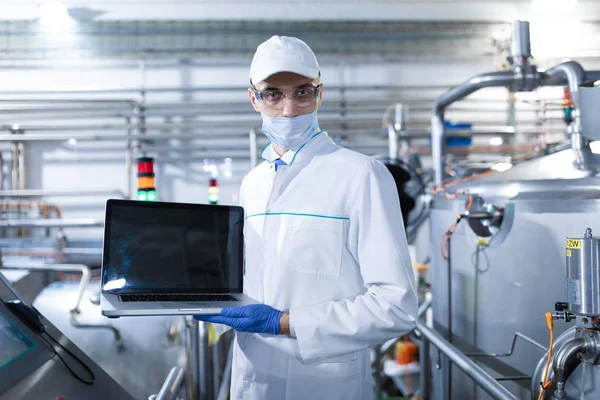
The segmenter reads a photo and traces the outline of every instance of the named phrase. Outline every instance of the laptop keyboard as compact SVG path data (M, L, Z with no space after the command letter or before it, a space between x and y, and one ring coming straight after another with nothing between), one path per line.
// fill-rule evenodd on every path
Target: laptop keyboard
M240 301L229 294L131 294L129 295L121 295L120 297L122 302L142 302L147 301L174 302L186 302L193 301L210 302L233 301Z

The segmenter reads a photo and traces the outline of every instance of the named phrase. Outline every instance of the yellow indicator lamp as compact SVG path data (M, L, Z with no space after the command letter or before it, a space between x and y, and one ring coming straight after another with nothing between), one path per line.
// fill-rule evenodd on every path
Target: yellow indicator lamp
M155 186L155 181L154 177L147 177L143 176L137 178L138 187L139 189L148 188L154 188Z

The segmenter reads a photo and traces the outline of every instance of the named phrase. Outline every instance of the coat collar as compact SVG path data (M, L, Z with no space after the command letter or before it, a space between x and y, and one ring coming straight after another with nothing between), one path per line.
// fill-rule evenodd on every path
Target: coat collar
M323 131L319 131L314 135L303 145L297 151L288 150L281 158L277 153L273 147L272 141L261 151L260 157L271 164L276 160L280 158L288 165L292 165L294 162L312 154L317 147L318 143L325 138L328 138L327 132Z

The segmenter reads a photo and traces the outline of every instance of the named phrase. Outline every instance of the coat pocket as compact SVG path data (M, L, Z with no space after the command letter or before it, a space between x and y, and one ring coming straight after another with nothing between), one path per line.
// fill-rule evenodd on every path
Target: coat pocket
M296 360L291 360L288 365L288 373L286 385L286 400L326 399L331 400L361 400L360 388L361 384L359 374L360 370L359 361L356 357L356 353L340 356L317 364L302 365Z
M339 276L344 242L344 224L345 220L319 217L298 217L293 218L287 227L282 256L284 263L293 271L317 275L334 276Z

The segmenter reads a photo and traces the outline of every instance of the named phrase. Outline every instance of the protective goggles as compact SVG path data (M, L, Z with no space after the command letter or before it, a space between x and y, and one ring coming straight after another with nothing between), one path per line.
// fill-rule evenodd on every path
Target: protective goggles
M271 90L267 89L262 91L257 89L253 86L252 89L257 100L268 107L279 110L283 108L284 104L284 98L288 98L293 101L297 107L303 108L315 105L319 96L321 85L315 86L309 84L301 86L290 92L289 91Z

